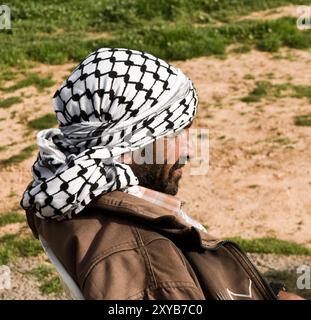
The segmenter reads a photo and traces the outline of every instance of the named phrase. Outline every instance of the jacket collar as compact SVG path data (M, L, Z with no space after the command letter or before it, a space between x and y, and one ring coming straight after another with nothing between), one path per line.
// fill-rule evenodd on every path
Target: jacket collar
M126 212L130 212L133 214L144 217L148 219L155 219L160 218L164 216L171 216L175 217L180 220L175 211L168 208L164 206L159 206L146 200L143 198L137 197L131 194L120 191L114 191L109 193L108 193L101 196L89 205L92 206L99 207L103 209L108 209L114 211Z
M193 238L196 238L205 248L214 249L223 243L224 241L215 238L209 234L198 230L178 216L175 212L164 207L159 206L143 199L121 191L114 191L103 195L98 198L91 203L87 208L96 208L104 211L105 212L109 211L125 218L129 218L130 217L143 220L148 224L153 226L156 228L176 235L185 236L192 234Z
M141 198L161 207L163 207L175 212L175 213L179 214L182 204L183 204L181 200L177 197L172 195L157 191L137 185L138 186L134 186L127 188L126 192L137 197Z

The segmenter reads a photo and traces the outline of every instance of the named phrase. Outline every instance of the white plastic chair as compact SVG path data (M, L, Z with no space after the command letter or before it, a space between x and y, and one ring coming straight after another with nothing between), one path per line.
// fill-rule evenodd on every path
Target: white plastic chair
M54 253L48 244L45 240L41 235L39 235L39 239L44 250L49 259L57 271L65 290L68 295L74 300L85 300L82 293L80 289L76 283L69 274Z

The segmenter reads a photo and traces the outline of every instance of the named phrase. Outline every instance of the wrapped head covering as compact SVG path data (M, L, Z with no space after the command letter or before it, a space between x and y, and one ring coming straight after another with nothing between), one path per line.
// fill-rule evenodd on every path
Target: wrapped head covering
M164 61L148 53L134 50L117 48L101 48L91 54L77 67L54 95L54 108L60 128L53 128L40 131L37 135L37 143L39 147L39 154L32 168L33 180L24 193L21 204L25 210L33 207L38 217L57 220L68 219L82 210L96 197L114 190L125 190L128 186L138 185L138 180L129 166L116 160L120 155L143 147L159 138L181 130L191 122L197 111L197 95L192 83L180 70L173 67Z

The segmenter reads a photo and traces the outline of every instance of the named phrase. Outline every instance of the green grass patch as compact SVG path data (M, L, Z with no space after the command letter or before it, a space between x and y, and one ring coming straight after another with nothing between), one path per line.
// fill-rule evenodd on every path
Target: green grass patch
M159 0L155 1L135 0L107 0L86 2L82 0L55 1L33 0L28 1L16 0L11 0L10 5L12 16L12 29L0 33L0 48L1 64L8 66L21 66L31 62L39 62L53 64L60 64L70 61L79 61L97 48L110 46L135 48L147 51L168 60L185 59L201 55L216 54L223 54L228 44L239 44L241 52L245 52L254 46L261 50L275 52L279 47L284 46L303 49L311 47L309 31L302 32L297 29L295 18L284 18L271 21L260 21L252 20L236 22L237 17L259 10L264 10L288 4L310 4L311 0L269 0L261 1L239 0L224 0L220 1L210 0ZM104 36L107 32L110 36Z
M0 75L0 85L2 85L2 83L6 81L10 81L16 79L16 72L15 74L12 70L8 69L4 69L4 71L3 69Z
M218 27L212 26L206 26L195 28L188 24L183 23L172 25L155 24L151 25L146 25L130 32L126 31L109 41L106 45L113 46L133 47L142 50L146 50L165 59L172 60L182 60L204 55L224 55L229 44L240 44L246 47L256 47L260 50L275 52L281 46L285 46L293 48L305 49L311 47L311 32L305 32L303 33L296 28L295 19L289 18L281 18L281 19L269 21L263 21L251 20L233 23ZM293 41L297 38L297 42Z
M268 20L264 21L258 20L248 20L237 23L234 23L223 26L218 29L220 33L232 42L254 45L260 50L264 51L273 52L277 51L279 47L284 46L292 48L303 49L309 48L311 44L310 41L311 32L302 32L297 29L295 24L297 19L285 17L274 20Z
M51 266L44 264L43 264L29 271L28 274L29 274L33 276L39 280L39 281L43 281L44 280L48 277L54 274L54 270Z
M0 216L0 227L4 226L8 224L21 222L25 222L25 216L16 212L8 212L10 213L2 214Z
M17 258L21 257L25 257L36 256L42 252L43 252L40 242L31 236L25 236L21 237L15 234L9 234L0 238L0 265L7 264Z
M34 73L29 73L25 78L20 80L16 83L13 85L9 87L2 87L1 90L5 92L13 92L20 89L27 87L34 86L40 91L41 91L46 88L53 86L56 82L53 80L51 75L50 75L46 77L40 77L38 74Z
M251 46L249 45L241 45L237 47L232 50L232 52L241 54L250 52L251 50Z
M311 126L311 114L304 114L306 115L301 115L295 116L294 121L295 125L300 126Z
M14 155L6 159L0 161L0 164L4 166L14 165L19 163L27 159L32 156L33 151L37 149L37 146L35 145L31 145L27 147L26 147L21 150L19 154Z
M311 290L303 289L305 290L298 289L296 284L299 274L297 274L295 270L291 271L287 270L282 270L280 271L270 271L265 273L264 275L266 279L270 282L272 282L271 281L284 283L285 286L288 292L294 293L303 297L308 300L311 300Z
M277 52L282 45L282 42L280 38L275 35L270 36L265 37L260 41L258 41L257 46L258 49L262 51L273 52Z
M51 266L45 265L41 265L37 267L27 273L35 277L40 283L40 290L42 294L47 295L53 294L55 295L59 295L63 293L63 287L59 278L56 274L55 270Z
M248 188L252 189L256 189L260 187L258 184L251 184L253 185L249 185Z
M265 140L266 142L279 144L282 145L286 145L284 146L295 143L288 137L284 136L275 136L277 137L273 137Z
M257 82L256 83L256 87L250 92L248 96L242 98L241 101L248 103L250 103L259 102L264 96L268 95L269 87L270 89L271 85L269 82L265 81L259 81Z
M255 78L255 76L251 74L245 74L243 78L243 79L248 80L254 80Z
M298 98L309 98L311 102L311 86L301 85L296 85L291 83L273 84L269 81L257 81L254 89L247 96L242 98L241 101L248 103L260 102L264 98L279 98L287 96ZM248 79L245 76L244 79Z
M18 195L15 191L11 190L10 194L8 195L10 198L14 197Z
M22 102L23 100L22 98L17 96L12 96L14 97L10 97L5 99L1 101L0 102L0 108L8 108L15 104Z
M14 119L16 116L17 111L16 113L16 111L12 111L10 114L10 119Z
M299 98L303 98L305 97L310 99L311 102L311 86L301 85L295 85L293 86L294 92L293 97Z
M287 137L277 137L272 140L272 141L279 144L283 145L287 145L292 143L292 141Z
M40 290L42 293L43 294L48 295L52 294L59 295L63 293L63 287L60 280L58 276L55 276L43 282L41 286L40 285Z
M234 237L229 239L238 244L241 248L247 252L254 253L271 253L287 255L306 255L311 256L311 249L308 248L296 243L278 239L274 238L267 237L254 239L244 239L240 237Z
M28 126L29 129L36 130L41 130L52 127L56 126L58 123L55 114L51 113L50 113L41 117L28 122L27 126Z

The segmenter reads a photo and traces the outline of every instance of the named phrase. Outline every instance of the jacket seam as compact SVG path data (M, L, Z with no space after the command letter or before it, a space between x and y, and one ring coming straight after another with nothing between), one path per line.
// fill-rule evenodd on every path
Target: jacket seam
M125 242L118 245L113 246L103 251L91 260L92 261L89 265L86 272L81 271L78 276L78 278L83 278L83 283L84 283L90 271L95 267L97 263L115 253L121 252L123 251L132 250L137 248L137 243L134 241L128 241L130 242ZM132 247L123 247L126 246L130 246L128 245L132 245ZM119 248L119 250L115 250Z
M132 250L137 249L139 249L139 246L136 241L129 241L131 242L126 242L119 245L114 246L106 250L99 254L94 258L93 259L86 272L81 271L77 278L82 278L82 286L84 286L85 281L89 274L95 266L103 260L104 260L114 254L116 254L120 252ZM146 246L155 241L159 240L170 241L170 240L165 238L159 237L152 239L145 243L144 242L144 246ZM110 251L117 249L115 248L121 247L125 245L131 245L129 244L133 244L137 245L130 248L123 248L117 251L113 252Z
M148 272L150 276L151 285L155 287L157 286L157 282L156 279L150 258L147 251L146 247L147 243L146 245L143 240L137 227L133 226L131 226L132 231L135 238L138 243L139 245L140 243L139 250L141 251L144 261L145 264L149 272Z

